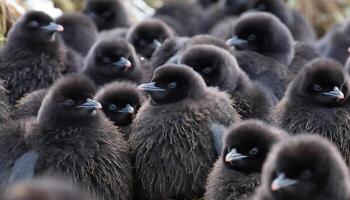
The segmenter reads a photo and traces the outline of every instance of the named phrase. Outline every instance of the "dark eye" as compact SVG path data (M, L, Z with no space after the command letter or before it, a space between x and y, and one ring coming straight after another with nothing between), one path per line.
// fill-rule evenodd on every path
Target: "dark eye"
M113 61L108 57L103 57L103 59L102 59L104 63L111 63Z
M257 5L256 8L258 10L262 11L266 10L266 5L262 3L261 3Z
M139 41L139 45L145 46L149 43L145 41L146 40L140 39Z
M66 99L64 103L65 103L66 106L73 106L75 103L75 101L71 99Z
M252 34L248 36L248 40L250 41L254 41L256 38L257 37L253 34Z
M168 88L169 88L173 89L177 87L177 83L176 82L172 82L168 84Z
M259 149L255 147L256 148L252 148L249 152L250 155L254 155L258 154L259 150Z
M321 92L322 91L322 87L319 85L318 84L314 84L313 87L314 91L319 92Z
M212 72L212 68L208 67L205 68L201 71L205 74L210 74Z
M32 20L34 21L31 21L28 25L29 27L34 28L39 27L39 25L40 25L38 21Z
M300 180L307 180L311 178L312 174L313 173L309 170L304 170L306 171L303 171L299 177Z
M117 107L115 104L110 104L109 106L109 110L114 111L118 108Z

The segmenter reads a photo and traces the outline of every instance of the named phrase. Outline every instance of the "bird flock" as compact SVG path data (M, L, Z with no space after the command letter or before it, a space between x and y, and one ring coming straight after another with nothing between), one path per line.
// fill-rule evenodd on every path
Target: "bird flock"
M124 4L126 0L86 0L83 11L74 13L66 13L55 19L41 11L28 11L19 18L8 33L6 44L0 48L0 199L7 200L274 200L350 200L350 75L350 61L348 49L350 45L350 21L335 25L323 38L318 39L311 25L301 13L288 7L284 0L169 0L155 10L154 15L137 23L133 23Z

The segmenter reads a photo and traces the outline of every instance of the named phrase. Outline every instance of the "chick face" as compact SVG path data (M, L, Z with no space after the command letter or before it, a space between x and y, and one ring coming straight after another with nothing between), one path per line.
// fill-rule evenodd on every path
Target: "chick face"
M136 91L128 90L130 91L114 91L114 93L112 88L110 91L105 91L105 93L97 97L97 101L99 101L103 108L103 112L105 113L106 117L110 119L115 125L120 126L125 126L131 124L137 112L141 105L141 101L140 96Z
M301 71L299 76L295 82L297 89L297 95L307 102L311 102L323 106L335 106L343 104L347 99L349 95L349 80L348 76L341 66L335 62L327 59L320 59L312 62Z
M65 125L75 125L79 126L89 122L97 116L97 111L102 109L101 104L93 99L93 96L95 92L95 86L91 80L84 76L74 75L70 75L62 78L57 81L50 90L44 99L41 107L39 111L38 118L40 124L47 126L59 126L61 121Z
M200 94L203 92L205 85L204 81L191 69L186 66L182 65L173 65L169 64L158 68L154 73L152 81L149 83L143 84L138 87L141 90L149 93L152 99L152 103L155 105L171 104L182 100L191 95Z
M103 76L109 77L115 75L119 75L126 74L134 70L135 64L135 60L134 51L130 44L123 40L102 40L95 45L90 53L88 60L87 67L95 73Z
M150 19L143 21L134 27L129 33L127 37L131 44L133 44L138 54L148 59L153 55L154 51L158 49L166 39L170 38L174 35L173 34L170 28L163 22L159 20L155 19Z
M279 138L278 135L279 133L275 129L260 122L252 120L241 123L228 131L228 134L225 139L225 145L222 154L222 158L224 163L227 167L238 171L244 173L259 173L266 158L273 144L277 142Z
M9 34L9 41L13 38L22 38L26 40L31 42L40 44L41 43L47 43L55 41L55 33L64 31L63 26L54 23L54 21L51 17L46 14L42 12L35 11L31 11L22 16L15 25L13 29Z
M331 188L335 188L340 189L335 184L343 183L343 177L336 177L346 175L345 163L342 161L341 157L334 147L327 141L317 136L299 136L280 144L273 150L264 167L264 176L268 189L275 198L280 199L308 199L315 195L317 195Z
M283 24L274 16L270 14L266 13L249 13L247 14L243 14L234 27L233 36L231 39L227 40L227 45L234 46L236 50L248 50L253 51L264 54L273 53L287 53L291 52L292 38L291 34L284 24Z

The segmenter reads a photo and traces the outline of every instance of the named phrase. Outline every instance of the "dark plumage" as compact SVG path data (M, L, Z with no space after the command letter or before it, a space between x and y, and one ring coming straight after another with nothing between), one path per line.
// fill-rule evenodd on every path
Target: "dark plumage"
M133 26L129 31L127 35L127 39L135 48L136 52L140 55L145 58L150 59L155 50L160 47L165 40L174 36L174 32L167 24L162 21L158 19L146 19Z
M1 80L0 83L0 124L6 122L10 119L10 106L8 100L8 92L3 86Z
M32 117L36 117L40 108L42 102L44 98L47 93L48 89L40 89L27 94L18 101L14 107L14 108L11 115L13 119L17 120L20 119L24 119Z
M225 20L230 17L232 17L237 16L251 8L254 4L254 1L250 0L246 1L236 0L219 0L219 2L215 4L210 7L204 12L202 13L201 24L201 29L203 33L207 33L211 31L215 26L216 25L220 23L220 21Z
M123 38L125 39L129 30L128 28L116 28L108 30L107 30L99 32L99 33L98 37L101 38Z
M178 60L181 54L187 49L193 46L198 45L204 44L213 45L224 49L232 53L232 51L230 47L225 44L225 42L217 38L210 35L203 34L199 34L191 38L181 37L176 37L171 39L167 39L160 48L157 49L153 55L151 59L151 65L154 69L158 67L167 63L170 63L175 64L179 62Z
M195 45L184 52L180 58L180 63L191 67L203 77L207 85L210 86L219 87L220 90L228 92L232 98L232 103L243 119L254 118L269 120L271 110L273 103L268 97L263 90L254 83L251 82L246 74L239 67L234 56L233 56L228 52L221 48L211 45Z
M246 199L253 194L254 190L260 183L260 175L263 164L272 146L277 142L287 135L285 132L276 128L255 120L251 120L240 123L229 129L226 133L223 150L221 156L216 162L212 171L209 176L206 188L205 199L208 200L231 200Z
M292 61L288 67L288 81L291 81L297 74L306 64L312 60L317 58L321 56L320 55L317 50L314 46L313 44L304 42L296 42L294 45L294 56Z
M132 158L135 170L136 194L143 199L185 199L198 198L203 195L206 179L210 169L216 158L214 144L217 149L220 145L216 139L221 138L225 128L240 120L238 113L231 106L229 96L213 88L207 88L202 78L189 67L181 65L164 65L156 70L151 83L139 85L139 88L150 93L151 98L143 104L135 119L131 137L129 139L132 151Z
M213 4L217 3L219 0L198 0L197 2L205 8L206 8L212 5Z
M239 16L231 16L233 17L228 17L222 20L215 25L208 33L218 38L226 39L230 39L228 38L232 37L232 30L233 30L237 20Z
M146 99L143 93L137 89L137 85L129 82L115 82L107 85L101 88L95 96L96 100L101 103L104 112L107 118L120 128L120 130L126 139L128 139L131 131L131 126L134 119L139 109L143 103Z
M251 11L249 10L257 11L268 12L274 15L278 18L288 27L292 34L294 39L300 41L314 41L316 37L315 32L310 24L305 17L301 15L298 11L289 9L286 4L283 0L250 0L246 1L228 0L222 0L217 4L212 6L208 11L204 13L203 18L203 25L202 30L205 32L211 31L222 19L226 20L227 18L237 16L246 11Z
M312 61L304 67L290 84L287 91L284 99L277 105L276 111L276 123L281 127L285 129L292 134L306 133L317 134L327 138L335 143L342 153L347 163L350 163L350 138L348 134L350 130L350 116L349 89L350 87L349 76L340 64L335 61L324 58L320 58Z
M2 198L4 200L93 200L93 198L87 194L82 191L79 187L69 182L46 177L46 178L35 179L30 181L21 182L7 189L5 193Z
M236 50L235 55L239 65L249 76L253 80L260 82L270 90L278 99L282 98L286 87L287 67L292 61L294 53L291 34L284 24L283 24L274 16L268 13L250 13L243 15L238 19L233 32L233 37L227 41L227 44L234 46Z
M154 70L159 67L165 64L170 63L174 63L173 61L177 59L176 55L184 46L189 40L189 38L185 37L176 37L169 39L165 40L161 47L158 48L154 53L150 61L150 65L153 69Z
M72 13L68 14L64 14L60 17L56 19L56 23L63 25L65 29L65 31L59 34L63 39L65 44L79 53L84 56L87 54L97 38L98 33L95 25L89 18L82 14L76 13Z
M1 182L9 183L34 176L39 176L48 174L52 174L65 177L77 184L83 183L83 187L95 196L100 196L104 199L131 199L132 193L132 173L129 157L127 144L120 132L104 116L99 109L102 108L100 104L92 99L95 91L93 82L81 75L71 75L58 80L50 89L44 99L37 118L27 122L24 127L25 134L21 132L18 128L12 131L17 134L1 134L0 154L1 156L0 170Z
M128 43L125 39L119 38L104 38L98 41L97 41L90 51L87 57L83 71L83 73L90 77L95 83L99 86L118 80L124 80L131 81L137 83L142 83L145 78L144 72L140 65L140 62L132 45Z
M254 5L252 9L259 11L268 12L273 14L277 17L288 27L292 34L294 39L298 41L310 42L314 42L316 38L316 35L314 30L310 23L301 13L296 10L290 9L287 6L285 1L281 0L258 0Z
M4 86L9 92L9 100L11 104L13 104L26 93L39 89L47 87L56 79L59 77L64 68L64 56L65 56L60 43L56 38L56 32L63 31L63 27L53 23L53 19L44 13L35 11L32 11L27 13L18 20L8 34L7 44L1 49L0 58L0 78L4 80Z
M272 149L263 168L262 180L262 184L255 195L254 200L284 200L288 199L299 200L324 200L329 199L346 200L350 198L349 186L350 187L348 170L338 151L329 141L317 136L304 136L292 137L275 145Z
M183 36L192 36L200 32L200 18L202 11L202 7L194 2L183 0L170 0L165 2L163 6L157 9L154 15L155 18L159 18L165 22L175 30L178 35Z
M326 35L317 42L317 46L320 53L323 56L334 59L343 64L345 64L346 60L348 57L348 49L350 45L350 18L349 18L343 23L334 25L326 34Z
M130 24L130 20L128 16L126 8L124 7L123 0L87 0L85 6L83 10L83 13L92 19L96 25L99 31L113 29L113 28L122 27L128 27Z

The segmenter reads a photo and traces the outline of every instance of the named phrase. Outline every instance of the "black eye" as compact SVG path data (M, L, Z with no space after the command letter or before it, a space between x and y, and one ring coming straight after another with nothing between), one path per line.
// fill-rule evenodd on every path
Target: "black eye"
M139 41L139 45L145 46L149 43L145 41L146 40L140 39Z
M205 74L210 74L212 72L212 68L208 67L205 68L201 71Z
M322 87L319 85L318 84L314 84L313 87L314 91L319 92L321 92L322 91Z
M103 57L103 59L102 59L104 63L111 63L113 61L108 57Z
M266 5L262 3L261 3L257 5L256 8L258 10L262 11L266 10Z
M254 155L258 154L259 150L259 149L255 147L256 148L252 148L249 152L250 155Z
M73 106L75 103L75 101L71 99L66 99L64 103L66 106Z
M306 171L303 171L299 177L300 180L307 180L311 178L312 174L313 173L309 170L304 170Z
M109 106L109 110L114 111L118 108L117 107L115 104L110 104Z
M41 26L40 25L38 21L32 20L34 21L31 21L28 25L29 27L34 28Z
M177 83L176 82L172 82L168 84L168 88L173 89L177 87Z
M256 39L256 35L252 34L248 36L248 40L250 41L254 41Z

